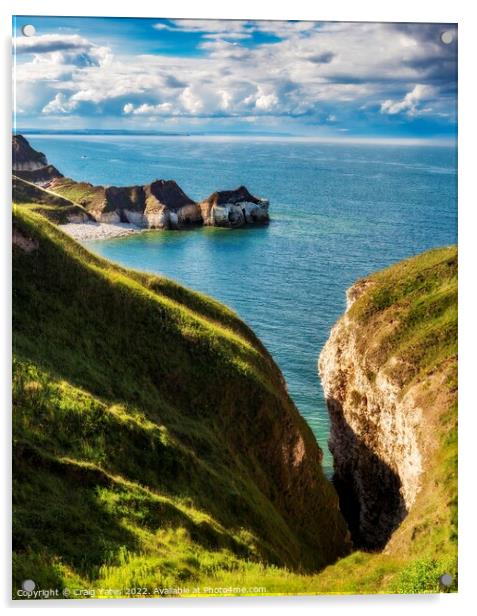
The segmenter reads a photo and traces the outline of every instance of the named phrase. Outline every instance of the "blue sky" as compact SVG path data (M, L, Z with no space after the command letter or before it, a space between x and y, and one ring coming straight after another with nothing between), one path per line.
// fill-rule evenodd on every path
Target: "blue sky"
M454 138L456 131L457 62L457 28L451 24L399 24L316 22L243 21L49 17L27 16L14 18L16 121L17 128L92 129L117 129L179 132L285 134L310 137L357 138ZM34 24L37 35L25 38L20 31L24 24ZM446 46L440 39L442 32L452 32L453 42Z

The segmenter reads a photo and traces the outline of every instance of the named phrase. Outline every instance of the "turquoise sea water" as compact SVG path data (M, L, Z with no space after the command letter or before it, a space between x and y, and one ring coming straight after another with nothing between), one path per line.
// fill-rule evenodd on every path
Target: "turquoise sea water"
M291 396L313 430L325 454L325 469L330 472L331 460L327 447L329 422L317 371L317 358L334 322L345 309L345 291L355 280L375 270L429 248L457 242L456 151L450 147L330 144L288 140L245 140L190 137L27 136L33 147L42 151L65 175L92 183L122 185L147 183L156 178L175 179L190 197L199 200L214 191L246 185L252 193L270 199L271 224L265 227L233 230L199 229L183 232L153 232L115 240L87 243L91 250L107 258L133 268L164 274L190 287L212 295L237 311L265 343L284 373Z

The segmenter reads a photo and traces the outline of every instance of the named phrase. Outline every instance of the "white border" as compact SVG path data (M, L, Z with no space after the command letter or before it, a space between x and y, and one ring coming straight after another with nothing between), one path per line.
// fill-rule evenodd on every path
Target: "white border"
M333 2L316 4L306 0L295 0L291 3L275 3L253 0L242 0L238 3L226 3L219 0L204 0L198 3L191 0L175 0L169 3L160 3L144 0L138 0L133 3L103 2L92 0L83 0L72 8L66 3L59 0L42 0L41 3L33 0L7 1L8 9L13 6L13 12L18 15L27 14L49 15L98 16L169 17L251 19L289 19L343 21L371 21L432 22L450 23L459 21L463 14L465 3L458 0L451 2L435 1L431 3L418 2L411 0L401 0L389 6L381 2L364 0L358 3L351 0L337 0Z
M412 613L431 611L435 614L466 613L469 606L475 604L472 592L476 567L476 548L475 475L476 462L473 453L477 431L475 393L477 340L475 335L476 233L475 187L477 170L475 117L476 107L475 67L477 28L472 2L464 0L421 2L417 0L397 0L393 3L376 0L334 0L326 4L305 0L282 3L251 0L242 0L238 3L209 0L178 0L168 3L139 0L129 3L83 0L73 7L63 0L7 0L0 4L1 85L4 92L9 92L11 79L10 54L11 14L126 16L271 19L300 19L344 21L382 21L459 23L459 199L460 309L460 360L459 365L460 411L459 484L460 590L458 595L390 597L386 596L338 597L190 599L157 603L153 600L121 601L47 602L23 604L10 602L10 492L10 426L9 422L10 350L10 169L11 101L9 95L1 97L2 115L2 146L0 150L0 172L2 176L3 198L0 203L2 277L1 310L2 336L1 373L2 415L1 433L4 440L0 455L3 483L7 487L2 495L1 574L2 603L8 608L24 611L34 609L85 609L88 613L111 608L129 610L143 608L201 613L246 610L252 614L270 610L280 613L298 609L304 614L335 613L353 614Z

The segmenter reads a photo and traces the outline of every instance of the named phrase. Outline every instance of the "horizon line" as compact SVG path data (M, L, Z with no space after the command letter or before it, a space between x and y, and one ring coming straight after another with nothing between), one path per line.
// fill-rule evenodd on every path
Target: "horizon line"
M202 132L179 131L175 132L161 131L148 131L129 129L58 129L26 128L17 128L11 134L23 134L43 136L101 136L105 137L112 136L127 136L185 138L203 138L211 140L239 140L252 139L258 141L276 140L289 141L343 144L410 145L457 146L457 136L443 137L444 136L428 137L352 136L320 135L298 135L286 133L264 133Z

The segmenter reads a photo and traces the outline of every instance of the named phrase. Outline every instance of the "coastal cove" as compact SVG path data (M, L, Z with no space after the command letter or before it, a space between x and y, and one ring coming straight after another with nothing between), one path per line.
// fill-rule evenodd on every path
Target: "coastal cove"
M124 185L150 182L155 178L174 179L194 200L217 189L242 185L270 200L270 225L236 229L200 228L189 231L152 231L109 240L84 242L91 251L131 268L162 274L224 302L254 329L282 369L291 395L324 450L324 469L331 473L331 458L326 445L330 422L317 373L317 359L332 326L345 308L345 290L361 276L427 249L456 242L456 182L454 149L448 147L333 144L287 140L250 140L168 137L27 135L32 146L41 151L69 177L98 184Z

